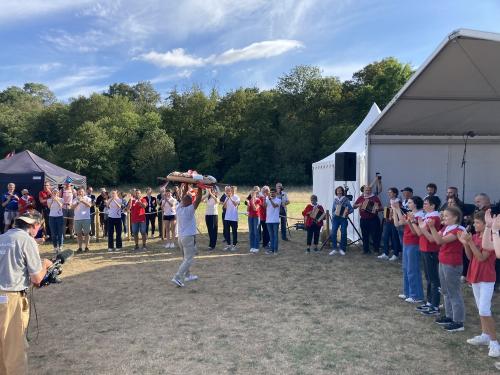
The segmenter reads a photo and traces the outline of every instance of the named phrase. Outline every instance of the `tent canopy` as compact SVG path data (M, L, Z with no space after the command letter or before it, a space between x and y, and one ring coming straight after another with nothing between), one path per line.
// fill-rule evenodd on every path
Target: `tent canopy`
M14 155L7 159L0 160L0 176L2 176L2 181L10 176L19 175L29 176L33 175L33 179L39 180L44 178L44 179L49 181L54 185L62 184L67 177L71 177L73 179L73 183L78 186L86 186L86 177L77 174L60 167L41 158L28 150L27 150Z
M386 107L380 116L369 131L371 135L429 135L460 136L472 130L479 136L500 136L500 34L461 29L450 34L423 64Z

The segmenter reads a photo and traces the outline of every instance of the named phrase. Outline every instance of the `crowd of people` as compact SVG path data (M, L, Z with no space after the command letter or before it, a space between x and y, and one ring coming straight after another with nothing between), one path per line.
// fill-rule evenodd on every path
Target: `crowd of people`
M476 194L473 205L467 205L458 198L458 188L449 186L444 204L437 195L437 187L432 182L426 186L427 195L423 198L414 195L411 186L401 190L402 198L397 188L392 187L387 190L388 205L384 207L378 194L374 194L372 184L362 187L362 195L351 205L341 186L334 191L336 195L332 209L332 256L339 251L344 255L346 250L347 223L346 218L355 208L359 210L361 234L364 254L375 253L379 259L394 262L402 255L403 289L398 297L410 304L416 304L415 311L425 316L435 317L435 323L449 332L464 331L465 309L462 288L465 282L471 285L481 323L482 333L467 340L470 345L489 345L489 357L500 357L500 348L491 311L492 296L500 275L498 268L500 255L500 217L498 207L493 207L490 198L484 193ZM336 247L339 229L341 233L340 250ZM426 281L425 294L422 279L422 270Z

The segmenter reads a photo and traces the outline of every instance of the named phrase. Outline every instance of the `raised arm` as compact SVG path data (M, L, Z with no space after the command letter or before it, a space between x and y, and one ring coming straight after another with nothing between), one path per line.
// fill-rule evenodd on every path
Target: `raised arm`
M193 204L195 210L197 209L201 201L202 195L202 190L199 186L198 188L195 200Z

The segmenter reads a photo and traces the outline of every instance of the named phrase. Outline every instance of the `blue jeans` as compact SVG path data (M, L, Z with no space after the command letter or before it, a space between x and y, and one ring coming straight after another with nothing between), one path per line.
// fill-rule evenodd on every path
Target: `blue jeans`
M420 252L418 243L413 245L404 245L402 266L403 274L403 293L408 297L410 297L416 300L423 300L424 296L420 266Z
M279 227L279 223L266 223L268 230L270 238L270 249L273 253L278 251L278 246L279 240L278 235Z
M333 249L338 249L337 242L337 233L340 226L341 235L340 248L345 252L347 248L347 230L348 222L347 218L342 217L338 216L333 216L332 221L332 229L331 238Z
M259 249L259 218L257 217L248 217L249 237L250 247L255 249Z
M383 231L383 248L384 254L389 255L389 241L390 241L394 256L399 256L401 249L401 244L399 239L399 235L398 231L394 225L394 224L388 221L385 221Z
M51 229L51 237L54 249L62 246L64 241L64 220L63 216L53 217L51 217L53 216L49 217L49 225Z

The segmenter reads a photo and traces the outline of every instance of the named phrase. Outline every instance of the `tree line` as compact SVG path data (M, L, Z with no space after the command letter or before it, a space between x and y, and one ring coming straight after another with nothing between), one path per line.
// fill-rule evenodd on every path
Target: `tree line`
M0 152L3 156L13 150L20 151L27 149L50 161L87 177L90 182L97 185L117 185L125 183L155 184L157 176L165 176L169 171L194 169L232 184L253 184L279 180L285 183L298 185L311 183L311 163L328 155L341 145L363 119L374 101L383 108L413 73L410 65L401 63L396 58L388 58L367 65L354 74L352 79L342 82L334 76L324 76L317 66L298 66L279 78L275 88L268 90L253 88L240 88L221 95L215 88L206 92L196 85L185 91L173 89L163 98L148 81L135 84L113 83L106 92L83 96L61 103L44 84L27 83L22 87L11 86L0 92Z

